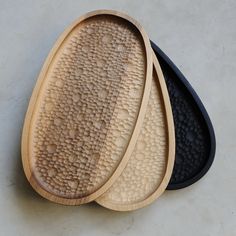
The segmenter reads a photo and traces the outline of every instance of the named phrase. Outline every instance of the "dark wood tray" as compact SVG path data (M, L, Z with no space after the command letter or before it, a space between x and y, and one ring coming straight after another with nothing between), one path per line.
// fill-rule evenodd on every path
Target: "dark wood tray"
M159 61L166 81L172 107L175 126L176 144L176 154L174 168L171 179L168 185L167 189L172 190L183 188L193 184L205 175L211 166L214 159L216 146L215 136L213 127L207 112L197 94L184 76L171 60L161 50L158 46L151 42L154 51Z

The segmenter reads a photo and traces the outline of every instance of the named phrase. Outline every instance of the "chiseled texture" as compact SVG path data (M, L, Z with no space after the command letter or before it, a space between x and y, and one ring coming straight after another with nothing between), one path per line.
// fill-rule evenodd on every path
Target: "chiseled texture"
M64 1L52 0L34 1L30 0L14 1L1 1L0 16L0 53L0 131L0 161L0 226L2 235L12 236L65 236L158 236L236 236L236 190L235 186L236 176L235 143L236 91L236 64L236 38L235 15L236 0L204 0L200 1L178 0L152 0L148 1L138 0L95 0L91 1L79 0L72 0ZM20 145L22 126L30 95L38 72L44 59L58 35L72 20L90 10L102 8L126 11L143 25L151 39L168 55L179 68L199 95L211 118L216 131L217 145L217 150L214 164L205 177L199 182L185 189L177 191L165 191L164 195L153 204L140 210L127 213L123 213L107 210L92 203L76 207L67 207L42 200L33 190L27 182L24 175L20 158Z
M145 199L153 193L157 189L161 182L165 173L166 169L168 144L166 128L165 110L163 106L163 99L160 93L160 88L157 82L157 80L155 73L152 82L152 87L149 101L145 117L135 148L127 165L121 175L107 192L104 193L99 199L102 205L106 206L106 203L111 204L124 204L122 205L137 203Z
M112 16L106 17L97 16L86 20L75 28L69 35L57 53L47 75L36 107L33 122L33 127L30 138L32 149L30 156L33 172L39 184L48 191L58 196L71 198L87 196L95 191L106 182L120 162L126 149L135 125L142 98L146 73L145 51L143 42L139 32L125 21Z
M166 68L167 66L163 61L159 61L163 69L166 82L170 98L174 120L175 125L176 141L176 149L175 162L173 172L171 177L170 184L178 184L186 181L192 178L202 170L206 163L209 158L210 149L211 149L210 137L208 129L200 111L193 98L189 93L185 87L183 87L182 83L175 78L176 75L171 71Z

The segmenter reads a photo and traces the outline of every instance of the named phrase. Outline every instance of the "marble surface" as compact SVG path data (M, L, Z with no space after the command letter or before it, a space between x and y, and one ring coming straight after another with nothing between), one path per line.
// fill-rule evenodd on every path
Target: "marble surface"
M200 236L236 236L236 162L235 158L236 148L234 136L236 132L235 120L236 114L236 95L235 91L236 83L236 46L235 42L236 36L236 0L200 0L196 1L184 0L152 0L148 1L134 0L99 0L93 1L71 0L66 1L52 0L32 1L28 0L8 1L1 0L0 15L0 162L0 235L45 235L78 235L82 236L131 235ZM57 38L67 25L79 16L89 11L102 8L114 9L126 12L138 20L145 28L150 38L159 45L183 72L198 93L210 115L215 129L217 141L217 148L215 161L207 176L193 186L177 191L166 191L158 201L143 209L133 212L123 213L110 211L103 208L94 203L78 207L71 207L54 204L42 198L34 192L25 179L21 164L20 143L23 120L31 93L42 65L50 49Z

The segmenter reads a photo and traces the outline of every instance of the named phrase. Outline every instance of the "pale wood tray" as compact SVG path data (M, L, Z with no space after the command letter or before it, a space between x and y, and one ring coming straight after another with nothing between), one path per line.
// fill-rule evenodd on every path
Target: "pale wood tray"
M108 189L122 172L133 151L144 117L150 94L152 77L152 53L149 40L143 29L137 22L126 15L113 11L100 10L86 14L73 23L60 37L49 54L39 76L30 101L24 124L22 139L22 158L24 170L27 178L34 189L42 196L52 201L63 204L76 205L92 201L97 198Z
M175 143L174 126L169 97L163 75L159 64L154 54L154 62L152 86L151 93L146 114L135 148L127 165L121 175L107 192L95 200L101 205L112 210L125 211L134 210L145 206L151 203L163 193L167 186L171 176L174 163L175 153Z

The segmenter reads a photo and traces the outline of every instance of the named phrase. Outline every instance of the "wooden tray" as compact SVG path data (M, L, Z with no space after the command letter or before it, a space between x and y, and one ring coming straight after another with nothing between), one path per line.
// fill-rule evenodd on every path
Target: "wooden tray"
M175 151L175 143L174 126L170 103L167 90L160 66L155 56L154 57L154 62L152 86L151 93L145 118L135 148L127 165L121 175L107 192L95 200L101 205L112 210L125 211L134 210L145 206L151 203L161 195L166 188L171 176L174 163Z
M152 42L152 47L160 63L166 81L172 107L175 126L176 142L176 155L173 173L169 184L168 185L167 189L180 189L189 186L197 181L206 174L211 166L214 159L216 146L214 130L211 122L206 110L197 94L184 76L169 58Z
M24 170L27 178L34 189L42 196L52 201L63 204L76 205L92 201L105 192L122 172L133 150L143 121L151 89L152 71L152 53L149 40L145 32L137 22L126 15L113 11L102 10L89 13L81 17L75 22L61 35L48 56L40 74L31 98L25 120L22 138L22 158Z

